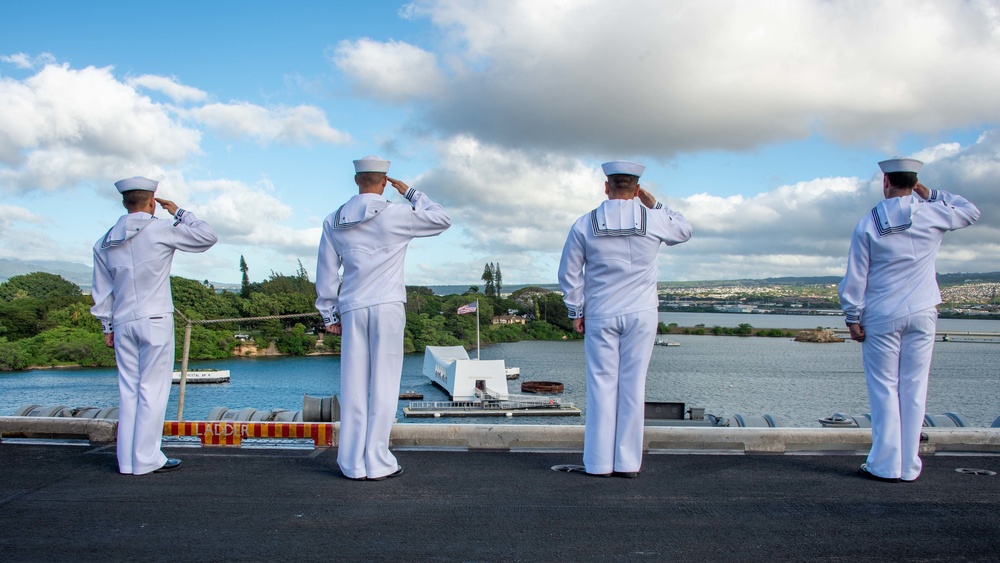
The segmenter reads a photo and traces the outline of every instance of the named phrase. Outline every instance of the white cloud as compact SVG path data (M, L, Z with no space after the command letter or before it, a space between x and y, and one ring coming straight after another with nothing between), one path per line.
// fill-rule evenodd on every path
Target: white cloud
M487 248L495 252L546 252L559 251L565 239L568 226L592 204L603 197L603 177L597 169L585 165L578 160L559 155L511 150L485 144L470 137L460 136L441 143L439 147L441 166L414 180L414 187L427 191L432 198L446 206L453 219L467 224L465 244L469 249Z
M330 127L324 112L317 107L304 105L271 109L244 102L226 104L215 103L184 111L183 114L213 129L221 135L232 138L250 137L263 145L278 143L307 145L313 142L323 142L339 144L350 142L351 136Z
M274 188L267 180L251 186L241 182L229 180L211 180L207 181L192 181L180 190L194 201L190 209L210 222L220 238L220 243L237 247L274 249L293 256L315 255L321 232L320 227L296 228L286 226L284 222L292 217L293 209L274 195Z
M204 101L208 97L207 93L199 89L181 84L173 78L147 74L128 79L126 84L135 88L143 88L163 93L176 103L195 102Z
M391 102L400 102L415 98L422 98L438 93L444 81L444 77L437 63L435 55L410 44L396 41L379 42L366 38L354 41L342 41L335 50L333 60L338 68L353 79L358 92L364 96L374 96Z
M9 63L20 69L32 69L49 64L54 63L55 59L51 54L46 52L34 57L22 52L10 55L0 55L0 61Z
M0 204L0 233L5 233L13 223L42 223L49 221L45 218L40 216L25 208L13 205L4 204Z
M805 138L817 132L845 141L860 141L887 146L905 132L925 133L996 120L995 93L1000 90L1000 29L995 4L987 2L946 2L786 0L767 3L639 0L608 2L548 2L501 0L470 3L454 0L415 1L402 12L405 18L427 17L440 31L432 51L394 41L381 43L367 39L341 45L335 61L363 93L391 101L414 100L423 104L422 117L447 134L467 133L485 141L506 146L537 146L563 150L662 155L706 149L741 150L774 141Z
M598 165L557 155L505 149L460 136L439 144L441 166L416 179L413 185L444 205L455 224L445 236L462 250L433 258L434 267L447 279L469 281L469 272L479 272L486 261L502 263L507 280L554 281L559 254L570 226L576 218L604 200L603 178ZM643 186L672 208L684 214L694 228L694 237L687 243L662 250L659 265L661 280L685 280L843 274L850 235L858 220L882 198L880 176L865 179L833 177L780 186L752 197L697 194L682 198L665 197L653 177L643 178ZM1000 195L994 187L1000 173L1000 135L987 134L971 147L937 146L919 152L930 157L921 173L921 181L930 186L962 194L979 206L984 216L974 227L946 236L938 261L938 271L1000 271Z
M63 65L49 65L23 81L6 78L0 79L0 186L13 191L50 190L76 185L81 182L123 177L144 170L178 163L199 150L200 133L173 120L164 106L155 103L114 78L110 68L91 67L75 70Z
M186 164L191 157L201 153L201 131L190 126L188 119L230 138L249 138L262 145L277 143L305 145L315 142L347 143L351 136L330 127L324 111L316 107L304 105L289 107L266 108L244 102L229 104L215 103L184 109L156 102L136 90L142 88L164 93L175 102L199 102L208 98L207 93L167 77L144 75L122 82L115 78L110 67L73 69L66 65L49 64L25 80L0 76L0 188L16 193L38 190L51 191L139 174L158 178L169 168Z

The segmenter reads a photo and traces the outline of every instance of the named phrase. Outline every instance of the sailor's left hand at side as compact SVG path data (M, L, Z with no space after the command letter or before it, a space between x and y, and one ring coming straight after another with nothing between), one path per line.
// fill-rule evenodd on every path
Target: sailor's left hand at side
M865 339L865 333L863 329L860 324L849 324L848 326L850 334L851 339L862 343Z

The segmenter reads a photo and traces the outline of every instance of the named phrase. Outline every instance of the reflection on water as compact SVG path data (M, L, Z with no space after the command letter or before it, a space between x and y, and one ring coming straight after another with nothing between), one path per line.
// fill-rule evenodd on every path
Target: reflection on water
M837 412L852 414L869 412L859 345L850 341L840 344L796 343L787 338L727 337L671 335L680 347L655 347L647 381L647 400L683 402L721 416L770 413L781 417L789 426L816 426L818 418ZM232 370L230 384L188 385L185 401L185 419L205 418L214 406L301 410L303 394L324 396L338 393L339 357L324 356L299 358L237 359L191 363L191 369L210 367ZM928 393L928 413L959 412L971 425L988 426L1000 415L1000 377L995 367L1000 359L1000 344L981 342L937 342ZM9 415L25 404L111 407L117 404L116 372L108 369L75 369L0 373L0 415ZM511 392L518 392L522 380L555 380L566 385L562 397L586 410L583 341L564 342L524 342L497 345L482 349L482 359L505 359L508 365L521 367L521 380L510 381ZM412 354L405 357L401 389L422 392L427 400L446 400L445 394L422 377L422 354ZM437 419L448 423L583 424L583 417L498 418ZM756 320L778 316L754 315L751 321L740 320L749 315L701 315L697 318L707 326L735 326L743 321L763 328L771 326ZM969 328L944 327L943 319L938 329L1000 331L999 321L973 321L994 324ZM167 417L176 418L178 386L172 388ZM431 422L435 419L404 419L400 402L399 422ZM739 320L727 325L713 319L718 316ZM790 328L786 323L772 326Z

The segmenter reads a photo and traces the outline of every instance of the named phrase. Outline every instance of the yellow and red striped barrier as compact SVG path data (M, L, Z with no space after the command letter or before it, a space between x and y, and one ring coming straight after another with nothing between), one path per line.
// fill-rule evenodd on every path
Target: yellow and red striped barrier
M334 428L332 423L245 422L223 421L193 421L189 422L165 421L163 435L168 436L199 436L202 446L240 446L244 438L285 438L312 439L316 447L329 447L334 445Z

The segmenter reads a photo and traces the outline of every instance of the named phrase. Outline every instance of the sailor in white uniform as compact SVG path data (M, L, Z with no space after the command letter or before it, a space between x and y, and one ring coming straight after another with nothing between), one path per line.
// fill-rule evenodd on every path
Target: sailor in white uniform
M153 197L158 182L142 177L132 177L115 183L128 212L96 243L93 250L94 264L92 295L94 302L91 312L102 322L106 344L114 348L119 377L120 400L117 439L117 456L120 473L139 475L177 469L181 460L167 458L160 450L165 412L170 390L174 360L174 334L173 309L169 278L174 251L204 252L216 243L217 237L209 225L170 201ZM160 221L154 216L157 202L174 218Z
M409 242L414 238L436 236L448 228L452 222L442 206L400 181L387 177L390 162L375 156L367 156L354 162L359 193L326 218L319 248L316 282L317 296L316 307L321 314L328 333L342 334L340 395L341 413L338 454L338 465L346 478L358 480L380 480L398 475L403 471L388 448L391 428L396 412L402 366L406 295L404 281L404 260ZM393 204L381 198L388 181L407 200L407 204Z
M587 408L585 428L584 462L586 473L603 476L612 474L628 477L636 477L641 469L643 437L645 379L654 344L658 318L656 257L660 244L673 245L687 241L692 236L692 228L682 215L664 206L638 184L638 180L644 170L644 165L626 161L614 161L601 165L606 176L605 189L608 199L593 211L579 218L571 228L563 250L558 274L565 301L577 332L584 333L587 377Z
M878 163L882 171L884 199L860 220L852 235L846 273L839 287L840 298L852 339L861 342L872 418L872 448L860 471L864 477L888 481L914 481L920 474L922 465L918 453L937 318L936 305L942 301L936 280L935 261L944 233L972 225L980 216L979 210L962 196L925 187L916 179L923 162L912 158L898 157Z

